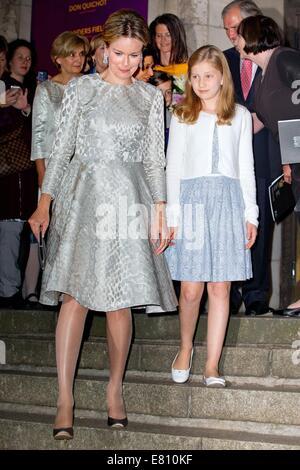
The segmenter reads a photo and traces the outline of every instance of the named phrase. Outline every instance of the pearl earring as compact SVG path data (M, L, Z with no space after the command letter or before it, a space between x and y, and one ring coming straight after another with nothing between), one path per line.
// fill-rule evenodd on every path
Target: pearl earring
M104 65L108 65L109 61L108 55L106 54L104 54L103 59L103 63Z

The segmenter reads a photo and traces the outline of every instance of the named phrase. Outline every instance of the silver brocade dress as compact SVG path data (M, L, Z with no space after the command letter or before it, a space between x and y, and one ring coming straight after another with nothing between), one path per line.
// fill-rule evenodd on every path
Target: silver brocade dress
M57 304L61 292L72 296L82 305L96 311L111 311L132 306L157 305L167 312L176 309L177 301L164 255L156 255L149 240L150 210L152 203L166 199L164 164L163 105L163 95L155 88L138 80L127 86L109 84L96 74L70 81L66 88L63 100L59 127L43 183L42 192L50 194L54 200L47 250L47 259L42 283L41 302L50 305Z
M54 141L58 126L63 95L66 86L52 80L47 80L39 84L36 90L33 104L32 119L32 135L31 160L42 159L48 159L50 155Z

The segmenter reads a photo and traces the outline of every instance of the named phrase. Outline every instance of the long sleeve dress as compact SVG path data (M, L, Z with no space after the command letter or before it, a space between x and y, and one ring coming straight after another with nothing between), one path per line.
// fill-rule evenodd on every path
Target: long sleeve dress
M47 259L41 288L41 302L52 305L57 303L60 293L68 293L82 305L97 311L110 311L133 306L156 305L167 311L175 310L177 302L169 272L163 255L156 255L149 239L150 216L153 203L166 200L164 165L163 98L160 92L153 87L138 80L127 86L107 83L96 74L73 79L66 88L63 100L59 127L42 186L42 193L50 194L54 200L47 250Z
M58 126L63 95L66 86L52 80L47 80L38 85L33 102L32 119L32 135L31 160L43 159L48 160L51 152Z

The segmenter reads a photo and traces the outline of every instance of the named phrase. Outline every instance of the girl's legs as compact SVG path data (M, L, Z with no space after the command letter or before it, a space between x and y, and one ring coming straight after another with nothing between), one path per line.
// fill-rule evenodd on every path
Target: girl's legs
M75 299L68 295L64 295L63 303L60 310L56 331L56 355L58 378L58 383L59 391L57 405L57 413L54 427L57 428L71 427L73 424L73 407L74 403L73 396L73 388L75 371L81 344L85 321L88 309L80 305Z
M200 303L204 288L204 282L189 282L185 281L181 283L181 288L179 302L179 310L180 336L181 340L179 353L173 367L180 370L188 369L189 367L191 353L193 346L193 339L198 318Z
M229 303L231 282L210 282L207 286L209 303L208 314L207 345L207 359L204 374L206 377L219 376L218 370L218 366L222 351L229 315Z
M115 419L122 419L126 417L126 413L122 395L122 385L124 373L132 336L132 319L130 309L122 309L115 311L107 312L106 319L106 325L108 349L110 368L110 376L107 388L107 396L108 416Z

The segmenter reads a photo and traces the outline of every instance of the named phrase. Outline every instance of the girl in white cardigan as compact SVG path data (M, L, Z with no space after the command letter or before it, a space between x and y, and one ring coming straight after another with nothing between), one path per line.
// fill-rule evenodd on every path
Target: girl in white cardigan
M258 214L252 148L252 124L251 115L246 108L234 103L234 92L230 72L224 54L215 46L204 46L193 53L188 64L188 79L184 101L177 107L171 122L167 161L168 222L172 243L165 253L173 279L181 282L179 310L181 342L179 351L172 364L172 377L175 382L182 383L188 380L193 356L193 341L203 289L206 281L209 300L207 342L207 358L203 378L204 384L208 386L225 386L225 378L219 376L218 368L228 320L231 281L242 281L252 277L250 250L257 236Z

